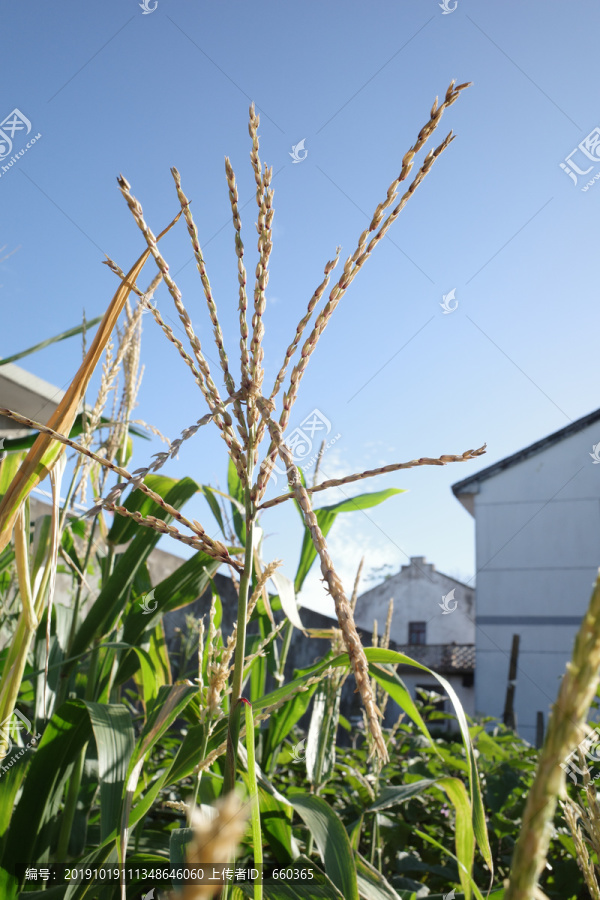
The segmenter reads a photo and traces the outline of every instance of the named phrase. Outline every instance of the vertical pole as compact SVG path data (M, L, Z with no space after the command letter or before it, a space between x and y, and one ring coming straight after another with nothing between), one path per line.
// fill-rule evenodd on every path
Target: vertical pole
M544 715L542 711L537 711L536 718L536 746L539 750L542 747L544 739Z
M520 639L520 635L515 634L512 639L512 643L505 703L503 718L504 724L509 728L516 731L517 723L514 707L514 701L516 685Z

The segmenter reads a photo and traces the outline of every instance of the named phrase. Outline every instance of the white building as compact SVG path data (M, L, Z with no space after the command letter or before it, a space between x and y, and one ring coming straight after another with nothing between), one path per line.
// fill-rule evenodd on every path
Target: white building
M390 598L394 600L390 637L395 649L409 656L445 677L456 691L468 715L474 715L475 703L474 689L475 647L474 589L438 571L422 557L412 557L408 565L402 566L400 572L360 596L357 602L355 616L358 629L372 632L374 619L378 621L377 630L379 636L383 635ZM402 666L399 670L400 676L414 697L416 688L421 687L443 693L439 683L425 672L409 666ZM445 712L452 712L451 702L446 698L443 707Z
M34 420L46 424L64 395L64 391L23 369L10 363L0 366L0 406L10 409ZM31 430L4 416L0 416L0 438L17 438L29 435Z
M574 637L587 606L600 562L600 409L453 486L453 493L475 519L477 587L476 592L476 642L477 668L475 712L502 718L505 700L512 635L520 634L520 651L516 684L515 707L518 732L531 743L535 741L537 712L542 711L545 725L573 646Z

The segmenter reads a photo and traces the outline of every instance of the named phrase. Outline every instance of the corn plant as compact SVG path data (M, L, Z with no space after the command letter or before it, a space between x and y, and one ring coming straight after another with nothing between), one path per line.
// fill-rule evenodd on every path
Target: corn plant
M318 690L324 702L315 708L327 711L327 734L335 735L336 701L345 674L352 673L363 704L370 759L375 772L389 762L390 735L382 730L380 704L390 695L429 742L428 728L394 668L401 663L429 670L385 646L364 649L355 626L353 611L325 540L337 514L376 505L399 491L391 488L315 509L315 496L331 488L412 467L463 462L479 457L486 448L396 463L308 486L284 437L307 365L335 310L358 273L453 137L452 132L414 170L416 157L467 85L451 83L441 104L436 99L426 122L328 295L321 304L340 259L338 247L295 330L271 389L264 388L264 318L272 241L273 205L272 170L259 159L258 116L250 106L251 163L256 185L258 256L254 285L249 289L235 175L229 159L225 160L239 284L239 375L234 375L191 209L177 169L171 170L181 211L163 232L155 236L127 179L120 175L117 185L148 248L126 274L113 259L106 262L121 282L80 369L47 426L4 408L0 413L40 433L24 459L10 456L2 463L3 495L0 504L0 552L7 552L12 538L18 576L20 609L13 646L7 651L0 688L2 722L13 714L20 692L41 670L27 670L31 644L46 620L46 683L51 659L53 581L61 551L70 558L76 589L72 616L63 641L56 615L57 673L54 701L42 705L43 737L28 767L0 781L0 795L17 807L2 806L2 897L16 898L21 880L10 863L33 827L24 862L64 860L68 855L90 865L116 859L156 858L141 852L143 824L159 793L186 780L187 799L173 798L174 809L185 818L184 827L171 830L170 858L180 861L197 825L196 802L220 796L224 804L243 784L251 800L254 860L261 859L261 829L293 859L301 857L290 823L293 810L311 831L307 859L316 844L328 880L322 896L357 898L361 895L393 896L382 872L377 872L375 846L368 864L351 844L338 816L319 795L293 791L283 799L265 773L275 773L281 744ZM132 335L142 310L148 310L188 369L208 409L148 465L129 471L128 433L134 400L132 371L137 366ZM198 678L172 684L161 625L162 615L195 599L222 565L228 568L239 598L235 631L225 642L219 633L217 596L207 626L199 627ZM448 776L437 782L456 810L456 851L452 856L465 897L482 897L471 876L476 842L492 876L492 864L469 726L453 688L433 672L453 703L464 744L466 781ZM316 559L339 621L329 656L285 683L284 665L292 627L302 628L295 596ZM102 448L91 449L91 435L101 420L105 396L100 396L79 442L70 431L92 374L124 308L127 316L119 364L129 368L115 428ZM158 242L181 216L186 224L204 293L221 370L220 387ZM233 533L225 522L216 491L189 478L175 481L157 473L187 440L212 423L226 444ZM269 508L290 501L298 507L305 528L297 576L293 584L278 571L279 562L263 560L260 520ZM47 540L45 580L36 592L31 588L32 557L27 524L28 494L49 473L56 501ZM81 456L80 491L90 476L96 498L85 520L75 523L59 502L59 465L67 447ZM196 553L173 575L152 588L145 563L162 534L193 548ZM89 817L94 795L86 767L93 758L101 795L96 849L73 838L82 808ZM171 726L183 715L191 726L177 752L156 771L150 762ZM102 537L108 549L97 561L101 574L99 595L82 610L81 601L95 537ZM184 503L201 491L221 528L223 540L210 536L208 527L182 513ZM187 346L175 335L152 300L159 283L166 285L185 333ZM269 500L264 498L278 457L285 467L289 491ZM133 676L139 685L142 706L135 709L137 734L122 689ZM151 256L159 271L146 291L139 290L136 279ZM281 828L265 823L264 810L277 810ZM86 897L85 885L68 887L64 897ZM313 775L320 783L328 770L322 755ZM260 764L254 746L253 725L260 725ZM156 609L138 608L151 589ZM110 360L105 362L104 390L110 390ZM268 670L280 685L267 691ZM128 305L131 293L140 300L134 313ZM269 579L276 587L275 599L267 593ZM83 552L76 541L78 527L85 543ZM248 631L251 620L259 627L254 637ZM119 479L107 490L108 475ZM284 612L278 625L272 610ZM109 528L105 514L115 515Z

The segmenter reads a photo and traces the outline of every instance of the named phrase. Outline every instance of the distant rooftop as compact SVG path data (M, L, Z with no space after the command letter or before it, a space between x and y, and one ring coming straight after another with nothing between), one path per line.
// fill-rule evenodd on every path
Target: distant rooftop
M48 421L54 411L64 395L64 391L44 380L11 363L0 365L0 406L5 407L44 424ZM9 438L17 438L27 436L31 430L5 417L0 416L0 437Z
M401 565L400 573L401 573L410 569L414 569L421 574L427 574L435 572L435 565L426 562L426 557L411 557L408 564Z
M458 495L477 493L477 487L480 482L495 476L502 471L532 456L595 423L600 420L600 409L597 410L573 422L559 430L515 453L483 469L479 472L452 485L452 490L457 499L463 501Z

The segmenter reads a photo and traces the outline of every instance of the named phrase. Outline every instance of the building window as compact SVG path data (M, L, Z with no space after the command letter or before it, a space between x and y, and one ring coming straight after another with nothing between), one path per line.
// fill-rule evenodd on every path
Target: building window
M409 622L408 631L408 641L409 645L424 645L426 642L426 622L422 621L416 622Z

